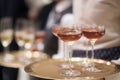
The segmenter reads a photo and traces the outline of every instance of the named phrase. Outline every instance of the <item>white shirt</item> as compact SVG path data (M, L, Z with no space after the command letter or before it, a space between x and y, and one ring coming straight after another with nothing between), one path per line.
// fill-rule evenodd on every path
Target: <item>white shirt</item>
M45 5L50 3L52 1L50 0L25 0L26 4L27 2L28 7L34 9L39 10Z
M48 18L46 26L47 29L51 28L55 23L56 25L56 20L57 18L60 19L58 18L62 16L60 16L62 12L71 6L72 2L72 0L64 0L60 2L55 5L55 6L50 13L48 17Z
M120 0L73 0L73 4L75 20L77 24L84 23L89 24L87 23L91 23L100 25L104 25L106 30L105 35L97 41L95 45L95 49L108 48L113 47L120 46ZM85 50L88 45L84 44L88 41L84 39L86 38L83 38L83 37L74 45L73 49L74 47L74 49Z

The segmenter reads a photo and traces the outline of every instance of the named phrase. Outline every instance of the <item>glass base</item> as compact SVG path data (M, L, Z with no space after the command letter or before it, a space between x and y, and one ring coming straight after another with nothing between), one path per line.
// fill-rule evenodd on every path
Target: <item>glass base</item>
M6 53L5 55L4 53L3 61L8 62L9 62L15 59L13 55L11 54Z
M24 64L28 64L32 62L31 61L29 57L27 57L27 54L29 56L29 54L31 58L32 57L32 53L28 51L27 52L23 51L20 51L19 54L18 61Z
M67 63L63 63L59 64L59 67L62 69L67 69L74 68L74 65L71 65L71 66Z
M29 64L30 62L30 60L26 58L20 57L22 58L18 58L18 61L24 64Z
M76 77L80 76L81 72L80 74L80 71L74 70L67 70L61 74L63 75L61 76L72 77Z
M101 72L101 70L95 67L87 67L82 69L84 70L82 71L89 72Z
M80 66L82 66L86 67L90 65L91 65L91 63L87 61L82 62L76 63Z

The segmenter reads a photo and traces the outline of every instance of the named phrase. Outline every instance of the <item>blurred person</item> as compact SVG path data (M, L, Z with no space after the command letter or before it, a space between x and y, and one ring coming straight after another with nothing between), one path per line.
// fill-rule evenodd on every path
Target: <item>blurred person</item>
M119 32L120 28L120 1L116 0L74 0L73 3L73 11L75 18L76 24L92 24L101 25L105 26L105 35L97 41L94 48L95 48L95 58L97 58L111 61L111 60L120 58L120 30ZM73 47L74 49L73 54L74 52L74 56L78 56L82 54L84 55L85 51L86 51L86 47L91 47L87 44L84 43L88 42L83 38L81 38L79 42L77 42ZM91 49L92 48L88 48L89 53Z
M46 6L48 4L52 1L48 0L25 0L26 3L29 8L28 13L28 19L32 21L30 22L36 22L37 20L38 14L39 10L40 12L42 8L45 4Z
M72 13L72 0L52 0L54 1L49 4L43 7L40 12L39 16L40 28L46 31L46 37L44 43L45 47L44 48L44 52L46 53L51 57L58 52L58 41L57 37L55 37L52 33L51 29L54 24L59 24L61 19L65 14Z
M26 3L30 9L34 9L38 11L42 9L43 6L48 4L52 1L50 0L25 0Z
M23 1L25 0L0 0L0 19L7 18L11 18L13 21L13 29L16 27L14 27L16 19L20 17L26 17L27 15L27 13L28 7L27 7L25 2ZM17 80L17 76L18 70L17 68L13 68L3 67L1 65L0 76L0 80ZM18 50L18 47L15 41L15 39L13 39L12 43L9 45L10 51L17 50ZM3 50L3 47L0 42L0 54Z

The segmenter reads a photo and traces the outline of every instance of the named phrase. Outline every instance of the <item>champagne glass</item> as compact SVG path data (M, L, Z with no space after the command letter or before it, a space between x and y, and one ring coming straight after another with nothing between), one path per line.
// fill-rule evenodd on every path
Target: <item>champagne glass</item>
M12 23L12 19L10 18L2 18L0 24L0 32L1 42L4 48L4 54L5 52L3 59L3 61L10 61L14 59L14 56L13 55L9 53L8 47L11 42L13 38L13 34Z
M101 70L96 67L95 68L94 57L94 48L95 42L99 39L105 34L105 30L104 26L98 25L92 24L94 25L87 25L82 27L82 32L85 37L88 38L92 47L92 52L91 61L91 65L90 65L84 69L85 71L92 72L100 72Z
M69 55L68 62L69 60L69 69L64 71L62 74L64 75L62 76L69 76L73 77L78 76L80 75L80 71L76 70L73 70L71 66L72 66L72 60L71 62L72 54L72 46L76 41L80 39L82 35L81 31L79 27L72 25L74 26L69 26L71 25L67 26L63 26L59 29L61 29L59 33L58 32L58 37L67 44Z
M64 48L68 47L66 45L66 43L65 43L61 40L61 43L63 43L63 46L64 50L63 48L64 59L64 63L62 63L58 66L63 69L68 69L69 68L69 64L65 62L67 61L66 49ZM57 24L54 24L53 28L52 26L52 31L53 35L59 38L58 36L59 31L60 33L61 27L61 26ZM73 65L70 66L73 67ZM60 40L60 39L59 39L59 40Z
M16 21L15 34L15 38L17 43L20 48L21 52L24 48L24 44L25 44L24 38L25 30L24 31L25 25L25 21L24 23L25 19L19 19Z
M23 18L19 19L18 19L16 23L15 35L16 41L18 45L20 48L20 50L23 50L24 48L24 53L23 51L21 57L19 57L19 60L23 62L29 62L28 58L31 58L32 57L32 53L28 50L31 48L34 41L34 25L29 21L25 19L21 19Z
M25 29L25 22L26 20L22 18L21 18L16 21L15 32L15 39L20 49L19 50L20 55L19 53L20 57L17 59L20 61L24 61L25 60L25 56L24 49L25 42L24 38L25 32L24 27Z
M37 29L35 33L35 45L36 45L38 50L41 51L43 51L44 47L43 41L44 41L46 34L44 30L41 30Z
M35 40L35 28L34 24L27 20L26 19L25 25L25 29L24 27L25 32L24 37L25 44L24 47L26 51L25 56L28 63L30 62L32 61L30 61L33 56L33 53L31 51L32 46Z
M83 59L83 60L78 63L79 66L87 67L90 63L89 58L89 51L88 50L89 46L88 48L89 42L89 41L83 34L82 37L83 42L82 43L87 46L83 48L85 49L85 55ZM86 26L83 24L79 24L80 27Z

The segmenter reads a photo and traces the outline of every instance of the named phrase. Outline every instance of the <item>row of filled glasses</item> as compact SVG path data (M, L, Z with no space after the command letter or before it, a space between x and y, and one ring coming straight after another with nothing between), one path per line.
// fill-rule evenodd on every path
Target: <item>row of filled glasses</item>
M42 50L43 47L42 42L45 37L45 32L38 29L36 29L35 25L31 22L25 19L18 19L15 24L15 29L13 29L13 24L12 24L13 22L11 18L3 18L2 20L1 18L0 25L0 39L2 46L3 44L4 50L4 56L3 60L5 61L9 61L15 59L13 58L15 57L10 54L9 53L8 47L12 41L14 36L17 43L20 48L20 50L25 50L23 49L27 50L31 49L33 44L37 45L37 46L41 47ZM25 53L22 53L24 54L20 54L23 56L19 59L23 61L25 61L21 58L23 58L24 55L25 57Z
M101 72L101 70L96 67L94 61L94 46L95 42L99 39L105 34L105 30L104 26L100 25L96 25L94 24L90 25L86 24L88 25L84 24L86 25L73 25L69 26L63 25L65 26L61 25L54 25L52 28L52 33L66 44L67 44L67 48L69 57L68 56L68 61L67 65L66 63L59 64L61 65L65 65L61 68L68 68L64 70L66 71L61 74L64 76L78 76L82 73L80 71L76 70L74 70L74 64L73 66L71 59L72 61L72 50L71 48L73 44L81 38L81 36L83 36L87 38L87 40L88 38L92 47L92 53L91 62L87 65L89 65L88 67L84 67L84 69L82 69L83 71L94 72Z

